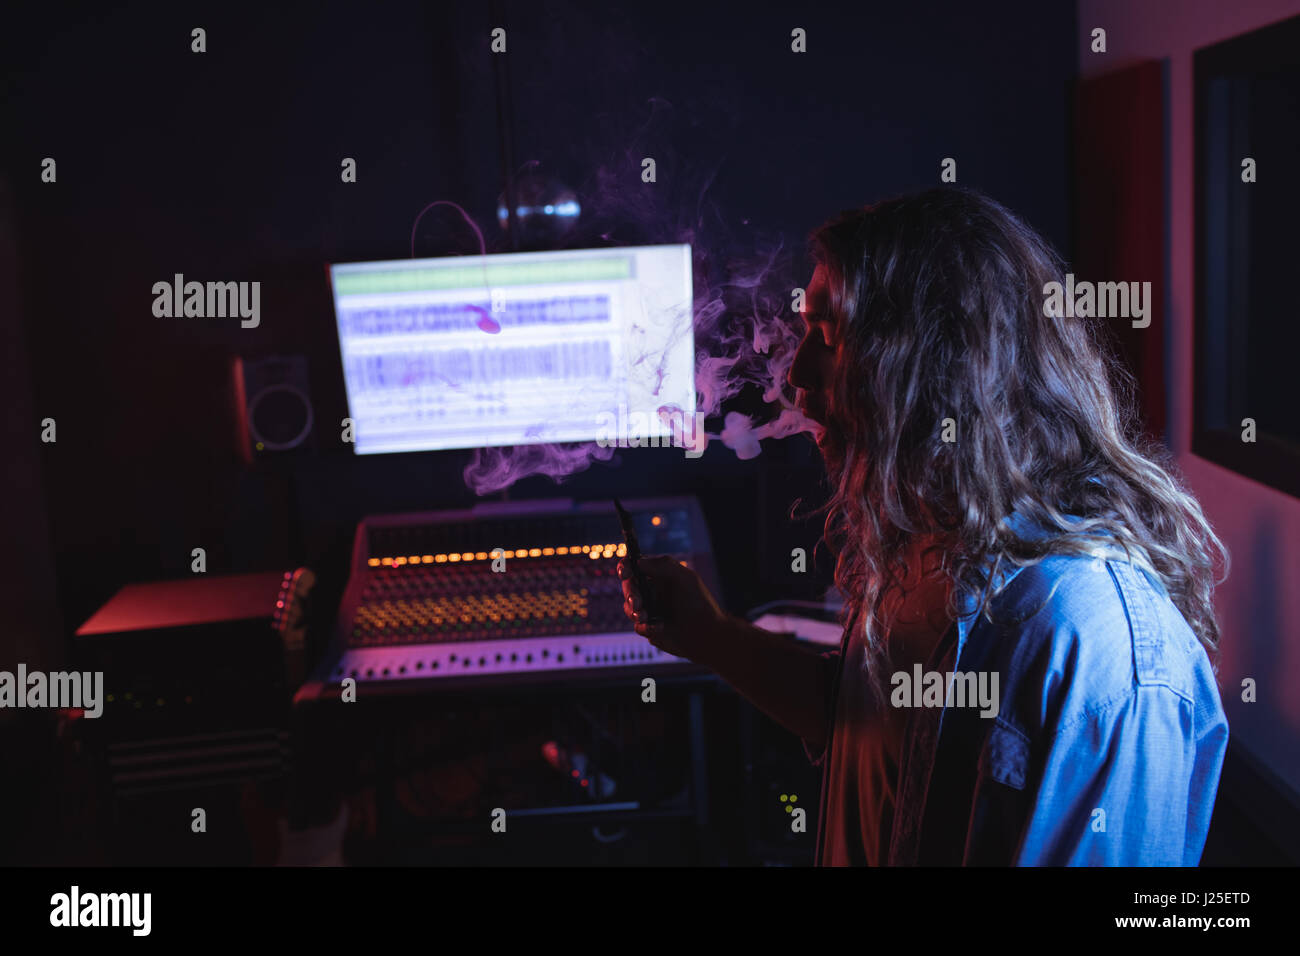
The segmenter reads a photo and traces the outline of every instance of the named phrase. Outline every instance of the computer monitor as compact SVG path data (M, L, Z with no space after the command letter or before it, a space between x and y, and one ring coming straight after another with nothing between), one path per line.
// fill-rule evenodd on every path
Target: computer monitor
M691 246L682 244L339 264L329 266L355 453L368 454L601 440L609 437L611 417L643 444L669 444L673 429L660 410L681 411L679 421L692 421L696 409Z

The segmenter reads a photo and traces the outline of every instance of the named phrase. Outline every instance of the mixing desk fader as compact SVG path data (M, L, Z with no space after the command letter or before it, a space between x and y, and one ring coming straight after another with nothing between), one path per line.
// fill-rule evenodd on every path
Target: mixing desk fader
M362 520L355 537L351 574L340 609L335 649L297 696L304 700L335 692L345 677L384 691L409 692L463 683L568 680L590 674L611 675L621 669L696 670L691 664L659 650L633 631L622 610L622 591L615 567L627 551L612 501L576 502L561 500L480 505L471 510L375 517ZM696 500L682 497L626 501L643 552L671 555L699 572L713 591L718 587L708 532Z

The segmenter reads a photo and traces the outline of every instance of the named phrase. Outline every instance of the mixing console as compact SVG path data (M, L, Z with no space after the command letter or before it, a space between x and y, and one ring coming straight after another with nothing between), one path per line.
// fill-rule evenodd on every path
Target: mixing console
M622 611L622 591L615 567L626 551L612 503L557 501L481 505L472 510L367 518L359 525L354 546L352 575L340 609L337 650L298 695L318 696L347 678L398 692L439 685L448 680L571 678L582 672L690 666L633 633ZM627 502L644 552L666 553L700 572L712 588L717 586L707 531L695 499L671 498Z

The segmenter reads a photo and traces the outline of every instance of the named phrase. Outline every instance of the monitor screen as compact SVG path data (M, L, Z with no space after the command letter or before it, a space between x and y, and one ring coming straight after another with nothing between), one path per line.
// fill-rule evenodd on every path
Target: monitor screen
M601 440L615 419L629 438L667 442L673 432L661 409L695 415L691 246L683 244L340 264L329 267L355 453L365 454Z

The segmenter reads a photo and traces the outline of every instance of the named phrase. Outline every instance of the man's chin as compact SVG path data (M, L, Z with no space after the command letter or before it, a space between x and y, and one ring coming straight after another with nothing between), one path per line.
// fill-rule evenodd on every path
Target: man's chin
M815 442L824 459L829 462L840 459L842 448L838 433L833 429L818 425L812 431Z

